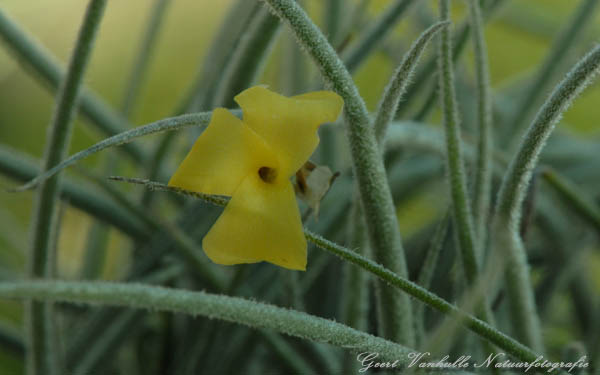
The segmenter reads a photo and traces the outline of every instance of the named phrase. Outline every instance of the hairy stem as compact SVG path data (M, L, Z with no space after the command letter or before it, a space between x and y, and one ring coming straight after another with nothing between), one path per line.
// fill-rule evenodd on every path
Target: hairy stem
M419 97L418 93L425 88L430 81L430 77L435 77L437 59L433 57L422 64L423 67L416 73L414 83L405 99L399 104L396 116L397 118L409 107L413 100ZM452 54L453 62L456 62L462 55L464 51L471 33L471 29L468 22L464 22L459 25L453 35L454 40ZM418 112L417 118L424 118L434 106L438 93L438 89L437 85L432 85L422 107ZM486 2L486 6L482 9L485 22L488 20L495 10L496 10L507 0L491 0Z
M532 350L494 328L488 324L464 312L454 305L415 283L398 275L387 268L351 250L327 240L312 232L305 230L304 234L307 239L318 247L354 264L377 277L382 281L406 293L442 313L456 318L460 324L517 358L524 361L534 360L538 355ZM178 188L171 187L164 184L136 179L125 179L129 182L143 185L156 190L168 191L193 197L218 205L223 206L227 204L228 199L217 196L210 196Z
M474 229L477 238L475 250L479 259L482 259L484 253L483 248L487 234L486 227L490 203L491 193L492 167L492 107L489 69L483 22L479 0L469 0L469 12L471 29L473 34L472 38L475 55L475 64L477 88L477 105L478 135L476 165L474 187L473 209Z
M393 119L396 113L397 107L409 83L422 54L429 42L439 30L448 26L450 22L440 22L433 25L423 32L404 56L400 65L394 73L393 76L385 90L383 97L379 104L374 123L375 133L377 139L380 144L382 143L389 124Z
M524 342L540 352L543 348L539 318L537 314L526 254L519 232L521 209L531 177L540 153L558 121L563 113L583 90L600 69L600 44L578 62L555 89L539 111L529 128L503 179L498 195L493 224L495 240L491 242L496 252L505 251L508 258L507 279L507 288L516 331Z
M58 164L67 154L72 132L73 118L75 113L82 80L87 66L100 22L107 0L90 0L67 71L66 76L59 89L46 143L42 169L47 170ZM41 183L36 193L36 201L33 214L32 238L28 263L28 278L51 278L53 274L55 251L57 217L61 178L59 174ZM51 315L51 305L33 301L27 304L26 319L28 346L27 369L28 374L56 374L60 371L57 367L56 340L52 335L53 319Z
M111 197L135 217L142 222L154 233L163 233L168 240L173 243L176 252L180 255L183 262L193 271L205 281L208 286L215 289L222 289L226 281L219 272L210 266L209 262L202 254L201 248L195 241L182 230L175 225L159 220L150 215L143 206L138 205L129 199L122 193L111 185L108 181L91 176L87 176L93 180Z
M204 127L210 122L211 113L197 113L195 114L188 114L164 119L117 134L76 153L29 181L25 184L12 190L13 191L24 191L33 188L62 170L93 154L110 147L128 144L134 140L143 136L160 132L177 130L185 127L196 126Z
M344 264L344 279L342 305L342 319L349 326L361 331L366 331L368 323L369 301L370 294L369 285L369 275L361 269L350 264ZM348 228L349 248L359 253L365 257L368 252L368 245L366 233L366 225L362 211L362 207L357 199L355 199L350 212L350 217L347 221ZM347 355L344 362L344 373L356 373L358 369L359 364L352 355Z
M478 261L476 255L472 217L467 193L460 125L454 87L454 79L450 30L446 28L441 31L439 51L439 72L441 101L446 142L446 158L452 204L453 216L456 227L460 249L467 280L470 285L474 283L478 273ZM440 0L440 16L442 21L449 21L449 0Z
M450 210L448 208L447 212L438 224L434 235L427 250L424 260L419 272L417 281L419 285L425 289L429 290L434 274L437 265L438 259L445 242L451 215L450 214ZM416 304L414 308L416 320L415 322L416 326L417 340L418 347L421 348L425 340L425 304Z
M358 352L373 351L379 353L382 359L393 361L398 360L405 365L408 361L407 355L411 351L407 347L361 332L336 322L304 313L267 304L235 297L132 283L79 282L52 281L48 282L25 281L16 283L0 283L0 296L12 298L33 298L46 301L62 301L66 302L120 306L181 313L218 319L258 328L272 329L285 334L309 340L327 343Z
M348 71L324 36L300 7L292 0L265 0L270 8L283 20L287 22L299 42L313 59L319 68L323 76L331 86L344 100L344 110L347 126L347 135L350 146L354 172L356 176L369 233L370 240L376 259L402 276L407 276L408 273L395 210L381 155L369 117L367 109ZM379 304L384 318L381 324L386 337L410 346L414 343L414 336L410 300L404 296L388 288L384 283L380 283L378 288L379 294Z

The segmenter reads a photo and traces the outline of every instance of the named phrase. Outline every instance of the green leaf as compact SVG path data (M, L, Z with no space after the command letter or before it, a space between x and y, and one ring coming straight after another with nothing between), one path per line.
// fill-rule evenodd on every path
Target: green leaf
M89 156L110 147L117 146L129 143L138 138L143 136L166 131L170 131L192 126L199 126L203 127L208 125L211 114L210 112L202 112L204 113L188 114L164 119L120 133L97 143L90 147L78 152L49 169L23 185L10 190L15 192L24 191L30 189L58 173L64 169Z
M548 138L564 112L591 81L600 69L600 44L577 63L555 89L540 109L524 137L504 176L498 195L493 223L492 244L495 252L504 252L508 257L507 276L507 287L516 332L523 341L538 351L543 348L540 324L536 310L526 253L519 232L522 205L538 158Z
M314 61L326 81L344 100L344 112L348 130L346 133L350 146L354 172L356 176L362 204L365 212L370 241L376 258L388 267L403 276L408 275L404 251L398 227L397 218L382 159L367 109L348 71L322 33L294 0L265 0L266 5L283 21L287 23L298 41ZM414 342L414 336L410 300L401 294L397 294L383 283L378 286L378 302L382 313L381 328L386 337L410 345Z
M237 297L218 295L197 291L191 291L132 283L44 281L25 281L27 282L0 283L0 296L7 298L31 298L43 301L57 301L98 305L126 306L132 308L139 308L157 311L166 311L223 320L258 328L270 329L289 335L312 341L327 343L357 352L378 352L382 360L394 361L398 359L401 364L408 364L408 355L412 350L396 343L362 332L333 321L304 313Z

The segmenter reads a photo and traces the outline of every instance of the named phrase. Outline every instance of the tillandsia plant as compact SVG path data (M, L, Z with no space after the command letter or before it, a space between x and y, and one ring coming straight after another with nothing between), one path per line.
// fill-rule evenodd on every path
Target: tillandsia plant
M41 0L33 3L4 1L0 5L0 85L0 184L0 374L317 374L453 372L596 373L600 372L600 222L598 118L600 56L598 0L544 3L509 0L366 0L238 0L188 3L166 0L117 2L91 0L84 2ZM49 102L31 82L29 75L55 99ZM147 15L125 21L123 14ZM203 54L196 73L192 61Z

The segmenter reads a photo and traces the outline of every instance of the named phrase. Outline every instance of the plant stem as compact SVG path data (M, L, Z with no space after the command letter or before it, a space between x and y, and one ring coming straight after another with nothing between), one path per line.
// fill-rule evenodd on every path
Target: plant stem
M403 101L399 104L396 116L397 118L407 109L414 99L418 97L418 93L427 86L430 78L435 76L437 59L433 57L421 65L424 65L417 73L413 84L410 91ZM452 35L454 41L452 54L453 62L457 62L465 49L471 30L470 26L468 22L463 22ZM430 111L436 101L438 93L438 89L437 85L432 85L422 108L418 111L420 118L424 118L426 114ZM487 2L483 10L484 21L487 21L492 13L507 0L492 0Z
M358 266L376 276L382 281L410 295L442 313L456 318L460 324L517 358L524 361L532 361L538 356L535 352L506 335L498 331L488 324L462 311L454 305L448 302L415 283L398 275L387 268L363 256L352 250L343 247L325 239L315 233L305 230L304 234L307 239L318 247ZM149 186L153 189L178 193L204 200L217 205L223 206L227 204L228 199L217 196L210 196L182 189L171 187L164 184L135 179L126 179L130 182Z
M388 269L350 250L329 241L309 231L305 231L306 238L318 247L334 254L366 270L394 287L398 288L436 310L456 319L459 324L486 339L493 344L504 350L509 354L523 361L531 361L538 357L534 351L508 336L497 330L485 322L461 310L457 307L413 282L399 276Z
M344 299L343 312L344 322L348 325L358 330L365 331L367 327L368 307L369 298L368 279L368 275L357 268L347 265L344 292L345 297ZM348 235L350 239L349 247L364 256L367 256L368 249L363 212L362 207L356 202L352 206L351 215L348 221Z
M170 118L163 119L149 124L125 131L103 140L87 148L72 155L68 158L37 176L23 185L11 190L16 192L28 190L36 186L51 177L65 168L74 164L78 161L107 148L127 144L140 137L147 135L165 131L170 131L192 126L199 126L203 127L207 125L210 119L211 113L205 113L188 114Z
M98 364L110 358L110 354L119 348L119 343L125 340L142 325L144 312L133 310L124 310L122 311L116 311L113 319L107 322L103 321L99 329L92 342L85 342L86 350L82 354L79 345L67 353L67 358L77 357L77 361L67 361L71 366L67 369L76 374L85 374L98 372L97 368ZM145 283L156 284L166 283L176 277L181 273L181 267L177 266L170 266L152 273L144 277L142 281ZM76 356L70 353L76 351Z
M437 226L433 237L428 248L422 265L419 272L417 282L423 288L429 290L436 268L440 253L443 248L447 235L451 214L449 208L446 213ZM416 304L414 308L416 320L415 319L418 348L421 348L425 340L425 304Z
M456 230L466 277L469 285L473 285L478 275L478 260L476 256L472 217L466 184L460 126L454 88L454 80L450 31L446 28L441 31L439 51L439 71L441 101L446 142L446 158L452 204L454 222L456 223ZM439 0L441 21L449 21L449 0Z
M283 20L287 22L297 39L316 63L325 79L344 100L345 105L344 112L348 129L346 133L350 144L354 172L356 176L369 233L370 242L377 260L404 277L408 275L407 267L395 210L382 159L366 106L357 89L348 71L324 36L300 7L292 0L266 0L267 5ZM380 325L387 338L411 346L414 342L414 329L409 298L390 289L381 282L378 288L380 309L384 318Z
M342 321L349 326L361 331L367 331L370 293L369 286L370 276L361 269L345 263L342 305ZM348 227L349 248L365 256L369 251L366 233L366 225L362 208L358 199L355 199L350 212L350 217L347 221ZM345 356L344 367L344 373L356 373L359 365L351 353ZM354 196L356 197L357 193L355 188Z
M221 290L224 289L225 281L221 273L210 265L206 258L202 254L201 248L194 239L189 236L175 225L156 219L146 211L144 207L136 204L115 188L106 180L88 176L123 207L142 222L154 233L162 232L168 240L172 242L176 251L181 257L183 262L189 267L212 288ZM119 179L112 178L114 181Z
M455 91L454 71L452 56L452 46L450 30L446 28L441 30L439 53L439 66L440 96L446 140L446 153L447 173L449 177L450 193L452 204L453 220L460 250L462 263L467 283L470 288L475 288L479 273L479 264L482 258L477 256L483 251L478 251L476 242L470 203L467 193L467 185L464 167L464 160L459 117ZM489 308L485 295L476 294L477 315L484 321L493 324L493 317ZM449 0L439 0L441 21L450 21ZM487 342L483 342L491 353L493 349Z
M396 113L397 107L408 85L421 56L429 42L439 30L448 26L450 22L440 22L433 25L423 32L404 56L400 65L394 73L392 78L388 84L378 107L374 123L375 133L377 141L382 144L385 134L390 122L392 121Z
M486 226L490 204L491 195L492 161L493 146L492 141L492 107L489 69L483 22L479 0L469 0L469 12L473 46L475 54L475 64L477 87L477 102L478 136L473 206L476 241L475 251L479 259L483 259L485 242L487 235Z
M367 334L333 321L299 312L236 297L133 283L83 282L48 281L47 282L26 281L14 283L0 283L0 296L12 298L33 298L41 300L121 306L204 316L242 324L255 328L264 328L312 341L324 342L358 352L378 352L383 360L393 361L398 360L405 365L408 361L407 355L411 352L408 348L384 339Z
M109 179L114 181L125 182L134 184L143 185L148 189L152 191L158 191L173 192L198 199L211 203L218 206L225 206L229 201L229 197L214 195L210 195L188 190L173 186L169 186L165 184L144 179L122 177L118 176L110 176Z
M552 131L563 113L598 72L600 68L600 45L598 45L575 65L553 92L541 108L529 128L503 179L498 195L493 224L495 241L491 241L496 251L504 251L508 257L507 280L507 288L516 331L524 342L540 352L543 348L539 318L537 317L535 302L525 250L519 234L519 226L521 215L521 209L533 171L540 153Z
M223 75L223 71L228 65L243 31L245 31L249 22L260 7L258 3L245 0L234 1L223 21L220 29L213 41L207 53L203 58L198 71L189 88L185 90L185 93L171 115L176 116L191 112L209 110L211 106L218 82ZM161 173L166 155L177 137L177 133L172 132L164 135L151 153L152 155L147 168L149 179L156 180ZM142 202L149 207L153 204L151 196L147 190L142 198Z
M50 124L43 162L43 170L47 170L58 164L67 155L71 137L73 120L84 74L91 54L92 48L107 0L90 0L67 71L66 76L59 89L52 119ZM36 193L36 202L33 215L32 240L29 257L28 278L51 278L53 274L55 256L53 248L56 242L57 208L60 190L60 174L42 182ZM27 304L26 321L28 340L27 374L58 374L55 337L51 337L53 321L50 303L31 302Z

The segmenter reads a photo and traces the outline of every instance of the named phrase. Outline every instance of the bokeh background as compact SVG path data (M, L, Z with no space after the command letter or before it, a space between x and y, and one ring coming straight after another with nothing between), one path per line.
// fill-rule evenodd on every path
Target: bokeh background
M199 70L209 45L230 5L231 0L170 0L165 20L137 101L131 116L132 123L139 125L170 116ZM554 38L568 20L579 1L553 0L508 0L486 27L492 85L497 98L517 94L544 59ZM86 84L117 109L121 105L125 88L153 2L148 0L109 1L86 77ZM54 96L20 65L0 42L0 142L39 159L42 154L53 105ZM87 1L79 0L0 0L0 7L22 26L63 63L69 58ZM374 110L384 87L405 50L424 27L428 14L414 9L398 25L381 46L355 73L357 84L370 109ZM32 193L9 194L0 189L0 279L22 278L32 207ZM62 214L62 228L59 242L58 275L62 278L75 278L81 265L83 249L91 222L86 214L65 205ZM578 138L600 140L600 85L596 84L581 95L562 121L560 128ZM418 232L443 205L438 197L443 187L429 187L399 210L402 232L406 237ZM289 32L283 29L259 81L285 93L286 48L291 45ZM111 231L108 260L103 273L105 279L118 279L131 263L128 240L115 231ZM600 11L569 54L558 75L551 78L551 88L578 58L600 40ZM0 328L19 332L21 328L22 310L20 302L0 300ZM70 154L99 141L101 136L77 119ZM458 67L458 74L466 84L473 84L471 43ZM382 11L391 1L373 0L368 2L367 13L361 14L357 24L366 24ZM324 1L306 0L305 6L318 25L324 25ZM105 152L85 160L81 165L87 168L97 167L106 157ZM454 1L453 18L460 21L466 14L465 3ZM319 81L314 68L308 67L306 85ZM599 257L590 257L589 271L600 270ZM556 335L568 335L570 321L557 330ZM13 182L0 175L0 185L13 186ZM12 360L0 350L0 364ZM440 123L436 113L428 119L432 124ZM141 141L151 145L157 139L149 137ZM600 288L600 272L596 272L596 287ZM123 162L120 171L128 171L127 162ZM467 97L462 105L470 105ZM429 47L428 55L436 49Z

